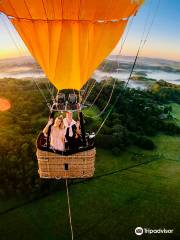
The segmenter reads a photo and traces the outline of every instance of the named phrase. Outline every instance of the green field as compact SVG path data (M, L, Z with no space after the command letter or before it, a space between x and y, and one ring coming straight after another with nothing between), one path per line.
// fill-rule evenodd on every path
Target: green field
M174 116L175 120L178 125L180 125L180 109L179 104L174 104L176 103L172 104L171 104L174 114L175 112Z
M179 231L180 223L180 136L172 136L160 135L153 138L158 147L153 151L144 151L134 147L130 148L118 157L113 156L110 152L102 149L97 149L96 170L95 177L89 180L75 181L71 183L69 187L72 212L72 217L75 239L84 240L122 240L145 239L180 239ZM64 185L64 190L58 191L40 199L27 203L23 206L21 206L23 199L4 201L0 201L0 239L5 240L42 240L70 239L70 230L68 220L68 214L65 184ZM161 228L174 229L174 234L148 235L147 234L139 237L134 234L134 229L138 226L157 229ZM178 105L173 105L178 122L180 119L180 113ZM14 207L14 209L9 208Z

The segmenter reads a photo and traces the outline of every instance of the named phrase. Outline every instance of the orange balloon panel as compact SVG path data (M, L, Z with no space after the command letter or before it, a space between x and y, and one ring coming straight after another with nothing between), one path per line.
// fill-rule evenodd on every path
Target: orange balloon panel
M102 61L114 48L121 36L127 23L126 19L136 13L143 0L15 0L0 0L0 11L11 17L12 22L21 36L31 53L39 63L49 79L58 89L69 88L80 89L91 75L96 68Z
M143 0L0 0L0 11L4 12L6 15L16 17L16 18L37 19L46 20L44 19L53 20L60 20L64 19L69 20L107 20L127 18L135 13L143 2Z
M125 19L118 22L106 22L106 23L83 21L60 21L26 20L12 19L12 22L32 54L37 60L53 85L58 89L72 88L73 89L80 89L91 75L96 68L102 61L112 50L114 48L123 32L127 22Z

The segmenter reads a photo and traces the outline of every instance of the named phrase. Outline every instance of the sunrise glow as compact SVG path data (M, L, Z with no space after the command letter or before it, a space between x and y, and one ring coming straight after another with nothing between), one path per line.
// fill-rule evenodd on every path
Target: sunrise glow
M0 97L0 112L3 112L9 110L11 108L11 104L8 99Z

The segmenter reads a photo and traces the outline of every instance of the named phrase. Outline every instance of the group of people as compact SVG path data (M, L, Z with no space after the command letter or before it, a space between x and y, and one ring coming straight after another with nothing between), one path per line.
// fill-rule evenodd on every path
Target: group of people
M68 111L65 118L61 115L55 118L56 119L50 118L48 122L43 131L45 137L49 137L50 147L54 149L55 150L63 151L66 149L73 149L71 150L77 149L80 145L81 140L80 139L80 131L81 133L80 126L80 121L78 120L76 121L73 119L72 112Z

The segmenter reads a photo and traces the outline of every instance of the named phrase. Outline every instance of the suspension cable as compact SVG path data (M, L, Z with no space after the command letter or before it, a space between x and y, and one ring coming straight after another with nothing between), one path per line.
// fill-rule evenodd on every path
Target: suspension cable
M3 23L8 34L9 35L12 42L13 43L20 54L21 57L23 54L23 52L21 48L16 41L12 34L11 30L10 30L7 22L5 21L4 16L7 16L2 14L2 13L0 13L0 17L2 22Z
M130 24L127 32L125 36L125 37L122 42L121 47L118 54L117 53L117 57L116 61L118 61L118 58L121 54L122 50L127 38L127 36L129 32L132 22L131 20L131 24ZM91 108L94 104L98 98L104 87L104 83L103 85L94 101L93 102L90 107ZM105 71L104 70L108 63L108 61L106 61L103 66L101 71ZM97 83L96 81L95 83L90 91L88 95L89 96ZM118 69L119 67L119 61L118 63ZM86 99L85 102L87 99L86 97Z
M125 43L127 39L127 37L128 35L133 22L134 16L132 16L130 23L128 26L128 28L125 36L123 40L122 39L122 43L119 51L116 58L116 62L117 60L118 62L118 68L119 70L120 61L118 61L118 58L120 57ZM101 88L93 102L90 106L89 108L92 108L99 97L101 93L104 88L105 84L105 81ZM105 68L108 62L109 61L105 62L103 66L102 70L103 72ZM90 94L92 90L95 86L95 83L94 85L89 94ZM89 116L89 117L93 118L90 116Z
M124 84L124 89L128 88L127 87L133 72L137 61L137 59L139 55L140 51L142 51L143 48L145 44L146 43L154 22L154 20L157 14L160 3L160 0L159 0L157 6L156 5L156 10L152 18L151 24L150 24L145 38L143 42L143 40L145 28L144 29L142 37L136 54L132 68L128 79L125 85ZM120 91L116 98L114 103L107 114L105 118L98 129L95 135L97 135L99 133L106 121L113 110L117 102L118 101L121 94L121 93Z
M48 81L48 86L50 93L52 97L52 99L53 101L55 97L54 96L54 88L52 84L51 85L50 81Z
M84 87L85 88L81 90L85 91L82 93L81 100L81 102L82 104L86 95L86 93L88 90L90 84L90 80L89 80Z
M112 88L110 96L108 100L108 101L105 106L101 112L94 116L88 116L87 114L83 113L84 116L92 118L92 119L100 117L105 111L106 109L109 105L112 98L115 87L115 86L117 79L114 79L114 83Z
M158 0L158 2L156 8L154 12L154 14L152 18L152 20L150 24L149 29L147 33L144 41L142 45L141 50L141 52L144 47L146 43L150 33L153 25L156 17L157 15L158 9L159 11L160 4L160 0Z
M149 10L149 13L146 19L144 27L143 32L139 46L139 47L136 54L133 65L132 66L130 74L127 81L125 85L125 89L127 87L132 76L134 69L136 65L136 63L140 53L142 50L144 46L147 41L149 35L155 19L155 17L157 13L159 7L160 1L161 0L158 0L157 7L156 5L156 10L154 12L154 16L153 14L152 20L148 28L146 36L145 33L145 27L149 18L150 12ZM144 36L144 34L145 35L145 39ZM152 4L152 1L151 2ZM144 38L144 41L143 39Z
M1 12L0 15L1 19L5 26L5 30L6 29L8 34L10 37L16 48L19 53L20 56L24 56L25 50L23 49L22 48L18 42L17 44L17 40L14 36L14 35L6 22L3 18ZM44 93L40 88L37 82L36 80L35 82L34 76L32 79L35 84L37 87L43 98L44 99L47 106L49 109L49 102L48 102L46 97ZM6 18L9 20L9 19L7 16ZM4 16L6 16L5 14Z
M133 15L131 23L128 25L128 29L125 36L124 40L122 42L120 50L118 54L117 55L117 59L118 57L121 53L122 50L125 43L130 29L133 21L134 16ZM89 92L87 97L86 98L83 102L84 105L85 103L87 100L87 99L91 93L97 83L97 80L93 85ZM109 61L105 62L103 66L101 71L104 71L105 68L108 63L108 62ZM104 87L103 85L101 90L100 88L100 93L101 93ZM93 105L92 103L90 107L92 107L94 105L95 101L94 100ZM97 100L99 96L101 94L98 94L98 97L95 99Z
M37 83L38 82L34 79L36 78L32 78L33 82L34 82L38 89L45 101L48 108L50 109L50 104L47 99L43 91L39 86Z
M54 95L52 89L51 91L51 86L49 81L42 81L42 82L44 85L49 94L52 101L54 100ZM36 77L32 78L35 83L35 84L40 92L43 98L46 99L45 101L49 109L49 107L50 103L48 102L46 97L43 91L39 86L38 82L34 80L36 79L35 78Z
M96 82L94 79L90 87L88 88L90 88L87 93L83 102L84 105L85 103L87 100L87 99L89 96L96 83Z
M129 33L132 26L132 25L134 18L134 14L129 22L127 30L125 35L122 41L120 49L117 56L120 56L122 52L123 48L125 44Z
M92 108L94 105L96 101L99 97L102 91L103 90L106 83L105 80L100 90L95 98L93 102L90 106L89 108Z

